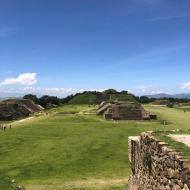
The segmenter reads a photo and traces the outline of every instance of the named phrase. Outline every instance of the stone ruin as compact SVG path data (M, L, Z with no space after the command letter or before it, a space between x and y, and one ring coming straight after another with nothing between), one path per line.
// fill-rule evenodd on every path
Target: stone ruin
M128 102L117 101L113 102L102 102L99 107L97 111L97 115L103 115L105 119L122 120L144 120L157 119L157 116L148 112L142 107L140 103L132 102Z
M143 133L139 136L129 137L129 160L131 164L131 169L132 173L129 180L127 190L190 190L190 160L185 159L181 156L174 150L168 148L167 143L161 142L157 140L152 132Z
M21 119L30 116L30 114L34 114L33 113L42 111L44 108L39 105L37 105L33 102L31 100L19 99L9 99L0 102L0 120L7 121Z

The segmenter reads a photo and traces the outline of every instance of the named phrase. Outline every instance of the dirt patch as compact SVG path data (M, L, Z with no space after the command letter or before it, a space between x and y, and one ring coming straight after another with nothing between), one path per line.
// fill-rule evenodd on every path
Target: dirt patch
M30 117L28 118L27 118L16 121L17 123L21 123L32 119L35 117Z
M189 147L190 147L190 135L169 135L173 140L183 143Z

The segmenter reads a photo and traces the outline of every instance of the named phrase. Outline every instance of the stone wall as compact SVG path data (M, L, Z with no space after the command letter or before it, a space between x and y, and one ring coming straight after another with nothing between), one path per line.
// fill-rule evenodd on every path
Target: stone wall
M129 137L129 158L131 165L132 174L130 177L127 190L190 190L190 161L183 158L177 152L173 150L168 148L166 143L158 141L154 136L153 133L144 133L137 137Z

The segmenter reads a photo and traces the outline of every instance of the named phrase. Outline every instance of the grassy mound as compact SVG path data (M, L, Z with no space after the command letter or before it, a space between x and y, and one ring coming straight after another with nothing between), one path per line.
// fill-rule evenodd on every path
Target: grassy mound
M73 97L69 102L69 104L87 104L91 105L92 104L99 104L103 101L113 100L113 101L117 100L121 101L125 101L136 102L134 95L126 93L119 92L112 94L113 93L106 94L105 92L99 93L101 92L83 92L85 93L78 94L74 96Z
M73 104L98 104L99 102L99 101L96 95L92 94L82 94L77 96L76 96L68 103Z

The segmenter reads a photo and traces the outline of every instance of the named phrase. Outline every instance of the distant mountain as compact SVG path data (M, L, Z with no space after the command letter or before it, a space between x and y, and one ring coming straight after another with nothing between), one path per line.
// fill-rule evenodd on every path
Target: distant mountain
M0 95L0 99L4 99L13 98L20 98L24 96L24 94L18 93L5 93L1 92Z
M150 95L146 95L147 97L152 98L160 99L161 98L173 98L186 99L190 99L190 93L188 93L174 94L174 95L162 93L160 94Z
M172 95L163 93L159 93L161 94L147 95L146 94L147 97L152 98L160 99L161 98L167 98L174 97Z
M177 94L173 96L176 98L180 98L183 99L181 98L186 99L190 99L190 93L184 93L180 94Z

